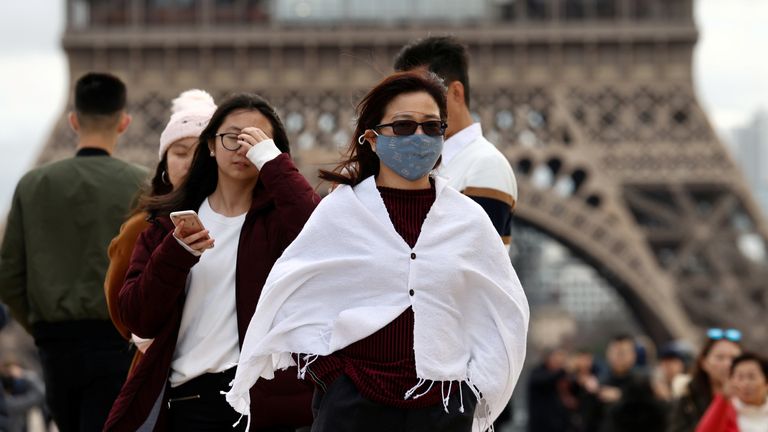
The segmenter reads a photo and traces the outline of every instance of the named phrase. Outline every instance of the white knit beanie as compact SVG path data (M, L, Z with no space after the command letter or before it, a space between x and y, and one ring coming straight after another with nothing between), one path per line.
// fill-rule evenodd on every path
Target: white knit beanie
M217 108L211 95L202 90L196 89L192 89L184 92L178 97L172 101L172 115L160 138L159 158L162 159L169 146L178 140L189 137L193 137L197 138L207 125L212 115Z

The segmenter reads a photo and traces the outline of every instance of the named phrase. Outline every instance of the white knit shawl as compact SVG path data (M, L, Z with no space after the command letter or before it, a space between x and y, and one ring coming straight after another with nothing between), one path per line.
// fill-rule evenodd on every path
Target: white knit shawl
M266 282L244 340L235 379L226 399L239 413L249 415L249 389L259 378L272 379L276 370L295 365L291 353L304 353L304 360L333 353L376 332L412 306L414 313L414 345L416 369L419 383L448 385L453 381L465 381L479 389L483 397L475 412L476 431L493 421L506 406L523 366L529 317L528 303L503 243L482 208L464 195L446 186L445 179L436 178L436 200L427 215L415 247L411 249L393 227L374 180L372 176L355 187L340 186L320 203L297 238L275 264Z

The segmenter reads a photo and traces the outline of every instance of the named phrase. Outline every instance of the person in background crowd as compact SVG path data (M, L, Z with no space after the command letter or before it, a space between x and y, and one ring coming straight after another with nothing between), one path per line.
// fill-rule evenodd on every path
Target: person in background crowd
M110 74L88 73L77 81L74 92L74 112L70 113L69 123L78 136L76 155L32 170L19 181L13 199L0 256L0 297L10 308L15 319L33 335L40 355L48 405L61 432L101 431L110 408L125 379L132 357L129 347L110 321L103 290L104 277L108 264L107 247L132 207L136 194L147 176L147 170L112 157L119 138L129 126L131 119L126 112L126 88L122 81Z
M565 370L566 360L566 353L560 349L554 349L545 353L541 364L532 370L529 377L528 390L528 405L529 415L528 432L569 432L577 430L573 420L579 402L573 391L573 383L569 378Z
M620 399L622 390L625 385L632 380L633 374L633 369L636 364L636 347L634 339L631 336L622 334L614 337L610 341L606 350L606 358L608 366L608 371L601 381L600 399L605 403L614 403Z
M741 332L735 329L722 329L714 328L708 330L706 341L695 361L691 375L691 379L683 396L674 402L669 421L668 432L694 432L697 425L717 393L722 391L728 380L733 359L741 354Z
M35 411L42 417L45 413L46 409L44 405L45 397L45 388L37 374L30 370L25 370L16 360L8 359L4 363L0 373L8 410L8 432L26 432L28 428L28 418L31 412Z
M673 348L669 347L661 351L656 368L653 374L653 385L658 397L663 400L668 401L672 401L674 397L673 386L674 381L681 375L685 373L685 359L682 353Z
M667 410L665 405L661 400L657 399L648 377L641 375L631 375L624 379L619 400L608 407L603 425L600 432L647 432L656 431L661 432L665 430L667 419Z
M636 365L637 351L634 338L624 333L611 338L606 349L606 357L607 369L600 376L600 387L597 394L597 398L590 407L589 415L585 418L588 424L600 429L606 420L605 415L610 407L621 399L624 386L632 380L635 373L633 369Z
M731 377L728 385L724 386L723 392L716 394L696 429L696 432L763 432L768 430L768 361L757 355L749 353L744 353L733 360L731 368Z
M570 371L571 379L574 384L574 392L578 401L578 408L574 417L574 422L577 426L577 430L583 432L597 431L599 427L601 402L598 397L600 386L599 380L597 377L598 371L594 361L594 357L592 353L584 348L576 352L572 357L570 365Z

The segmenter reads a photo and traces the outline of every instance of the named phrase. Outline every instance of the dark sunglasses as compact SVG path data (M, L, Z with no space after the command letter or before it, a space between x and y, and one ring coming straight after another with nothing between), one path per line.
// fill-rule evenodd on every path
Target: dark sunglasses
M374 127L377 130L384 127L391 127L394 134L400 136L413 135L420 125L424 134L431 136L443 136L447 127L447 122L436 120L432 120L421 122L417 122L413 120L398 120L393 122L385 124L381 124Z
M729 329L711 328L707 330L707 337L712 340L720 340L725 339L734 342L740 342L742 335L740 331L736 329Z

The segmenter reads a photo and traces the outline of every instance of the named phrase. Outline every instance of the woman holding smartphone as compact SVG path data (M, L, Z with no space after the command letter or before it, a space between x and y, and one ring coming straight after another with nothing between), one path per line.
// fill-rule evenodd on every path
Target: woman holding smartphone
M322 177L339 185L318 207L299 236L276 263L266 283L244 342L235 381L226 398L239 413L247 414L252 403L247 392L253 383L270 382L278 370L298 363L300 376L312 378L316 386L314 432L392 431L469 432L475 424L485 430L506 406L524 362L529 311L527 301L500 237L480 206L429 173L439 162L446 125L446 88L434 74L406 72L389 76L369 92L358 106L357 128L346 158L335 172L321 172Z
M225 99L202 132L188 176L177 189L169 194L151 199L146 208L156 217L138 239L118 302L119 315L130 331L140 337L155 339L124 386L104 430L138 430L209 431L231 430L240 416L228 406L222 393L233 379L244 334L257 303L264 282L273 264L302 228L320 199L292 163L283 125L272 107L257 95L241 94ZM310 403L311 390L295 380L296 371L282 373L273 381L249 388L254 413L251 430L285 432L311 423ZM195 209L204 228L196 233L184 228L184 222L174 227L169 217L170 212ZM242 421L235 430L245 428Z

